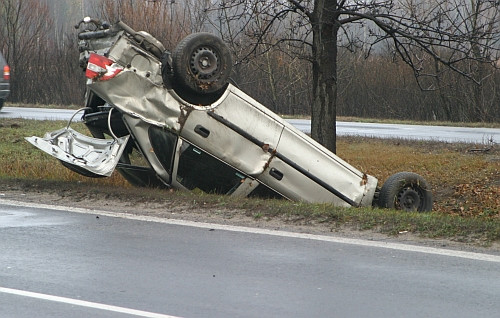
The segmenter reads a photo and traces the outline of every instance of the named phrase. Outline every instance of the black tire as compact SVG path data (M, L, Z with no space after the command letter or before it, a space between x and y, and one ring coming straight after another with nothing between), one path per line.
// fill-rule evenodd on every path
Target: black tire
M380 207L408 211L426 212L431 211L433 202L432 195L429 184L427 182L423 177L417 174L409 172L399 172L389 177L384 184L380 192L378 202Z
M4 100L1 100L0 98L0 110L1 110L4 104Z
M174 81L173 86L177 93L191 103L201 103L212 102L214 98L220 97L220 96L227 86L232 67L232 59L231 54L228 48L222 40L216 36L209 33L193 33L182 40L175 49L172 56L172 64Z

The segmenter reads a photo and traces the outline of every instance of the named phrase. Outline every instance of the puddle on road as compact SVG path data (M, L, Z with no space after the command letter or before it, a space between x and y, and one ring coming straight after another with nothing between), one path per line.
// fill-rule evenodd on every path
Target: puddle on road
M67 222L62 221L61 218L55 217L45 216L40 213L34 213L22 211L10 211L0 210L0 228L21 227L29 227L40 226L57 225L66 224Z

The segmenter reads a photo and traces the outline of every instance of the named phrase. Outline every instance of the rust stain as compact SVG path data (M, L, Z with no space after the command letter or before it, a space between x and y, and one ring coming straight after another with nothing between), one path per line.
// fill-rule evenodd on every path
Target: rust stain
M268 149L268 151L271 155L267 162L265 164L263 168L263 172L264 171L269 167L277 152L275 151L277 150L274 150Z
M363 175L362 179L360 183L360 186L365 186L368 182L368 177L366 173L363 173Z

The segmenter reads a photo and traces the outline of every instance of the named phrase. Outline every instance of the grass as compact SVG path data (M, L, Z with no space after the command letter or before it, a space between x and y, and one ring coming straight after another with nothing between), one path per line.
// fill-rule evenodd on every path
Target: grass
M76 174L65 168L56 160L52 157L39 150L27 142L23 137L34 136L42 136L47 132L56 130L65 127L68 123L65 121L41 121L14 119L3 119L0 123L0 178L13 178L39 180L47 180L70 181L86 182L104 184L111 184L119 186L128 186L127 182L121 178L118 174L106 179L89 179ZM87 130L82 123L73 123L71 127L81 132L83 132Z
M431 184L435 199L434 210L441 213L465 216L477 216L488 215L500 218L500 149L494 145L453 144L434 142L398 140L363 139L359 138L342 138L338 146L338 155L367 173L378 177L383 182L393 173L399 171L411 171L421 174Z
M27 136L42 136L46 132L62 128L67 122L21 120L17 119L3 119L0 123L0 179L5 187L16 183L28 191L49 191L70 193L81 198L111 198L132 202L166 202L170 206L180 206L200 210L204 213L221 213L227 219L237 214L260 221L275 220L290 224L327 227L332 231L344 228L375 231L391 235L403 233L414 233L423 237L441 238L485 244L500 242L500 151L497 144L485 145L455 144L434 142L399 140L385 140L357 137L340 137L337 146L339 156L361 170L378 178L381 184L392 174L399 171L411 171L421 174L431 184L435 202L432 213L406 213L398 211L370 208L349 209L334 207L328 204L311 204L278 200L242 199L198 193L177 192L154 189L142 189L138 191L132 187L116 172L111 178L92 179L81 176L65 168L56 160L37 149L23 139ZM71 127L82 132L87 130L81 123L74 123Z

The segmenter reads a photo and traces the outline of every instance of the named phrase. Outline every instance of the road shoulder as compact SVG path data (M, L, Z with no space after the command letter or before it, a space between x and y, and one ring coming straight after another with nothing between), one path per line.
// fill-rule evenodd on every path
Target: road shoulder
M294 220L285 220L281 218L255 218L250 216L242 210L220 208L198 209L189 204L181 205L173 205L167 201L148 200L143 198L136 200L132 200L124 195L123 199L101 193L88 194L75 191L47 189L41 189L37 187L30 189L23 183L7 182L0 185L0 203L4 200L26 203L47 204L62 207L78 208L116 213L122 213L139 216L204 223L208 223L298 233L367 240L372 241L403 244L470 252L500 255L500 243L494 243L489 246L482 246L472 243L459 242L447 239L434 239L424 238L409 232L401 233L397 236L390 236L370 230L363 231L339 225L334 228L329 224L324 224L317 222L310 222L303 224Z

